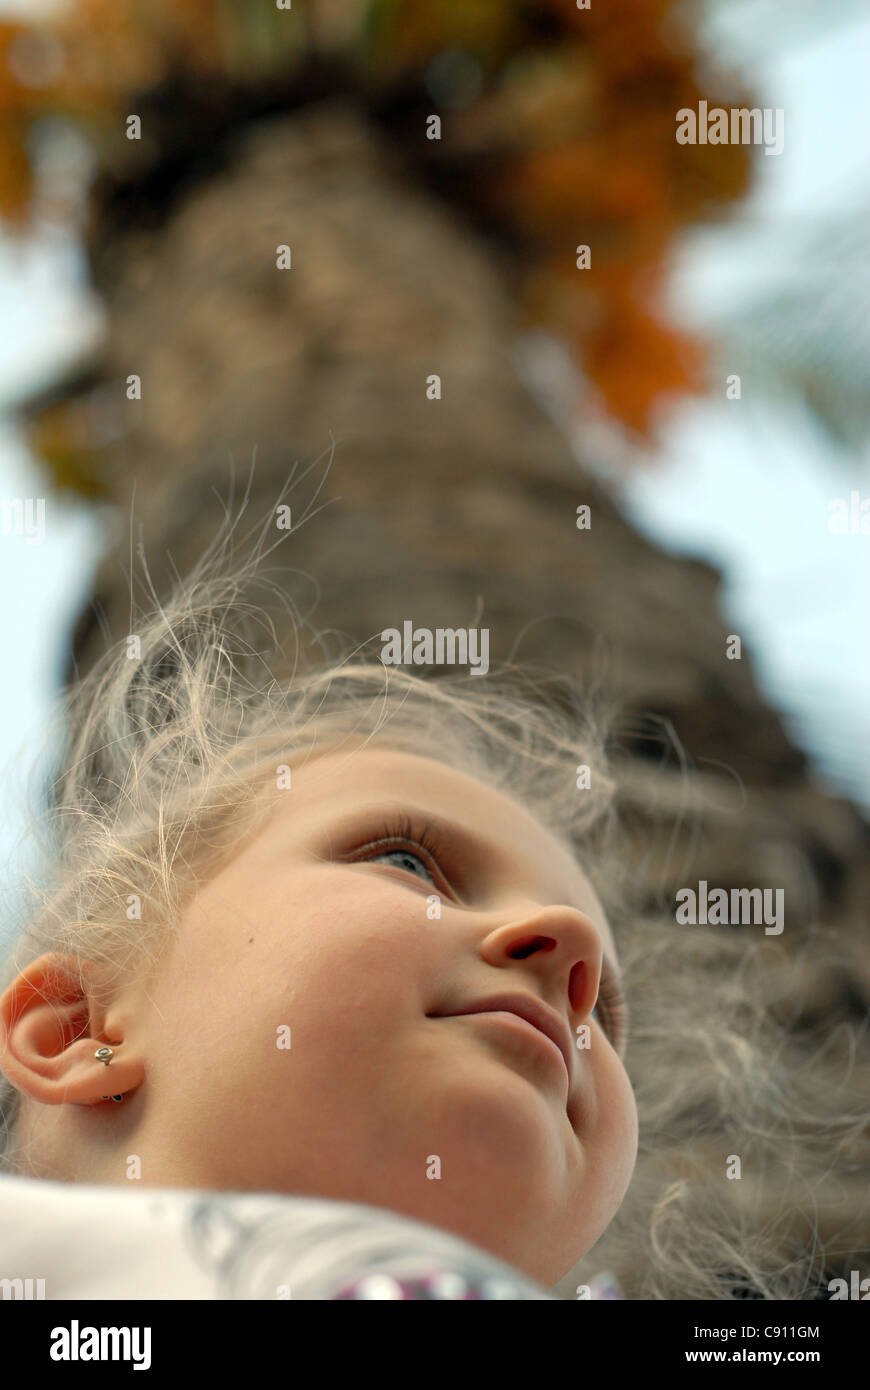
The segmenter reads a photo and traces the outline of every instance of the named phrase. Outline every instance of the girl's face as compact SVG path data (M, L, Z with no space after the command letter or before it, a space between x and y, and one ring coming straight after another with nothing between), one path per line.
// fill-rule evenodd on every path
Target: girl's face
M91 1063L88 1094L52 1112L60 1126L50 1147L80 1181L125 1182L129 1154L139 1154L144 1184L321 1195L386 1208L455 1232L551 1286L587 1251L614 1216L628 1187L637 1154L637 1117L633 1093L618 1051L593 1014L601 976L617 964L612 935L592 888L567 850L514 800L430 758L369 746L357 752L326 754L293 771L291 789L277 790L268 822L194 897L150 982L130 985L103 1016L103 1036L116 1044L110 1069ZM468 1012L473 1006L496 1007L499 995L550 1011L568 1061L532 1027L500 1012ZM126 1091L123 1106L97 1102L109 1089ZM44 1088L23 1085L33 1096L51 1100Z

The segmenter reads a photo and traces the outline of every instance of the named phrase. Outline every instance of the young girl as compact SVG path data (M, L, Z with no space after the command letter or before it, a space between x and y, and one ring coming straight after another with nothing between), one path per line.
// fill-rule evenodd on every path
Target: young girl
M659 915L632 910L600 732L568 681L543 683L521 673L425 678L358 654L302 671L299 644L280 678L253 622L265 609L243 596L263 570L265 531L248 562L233 562L225 534L167 603L142 619L66 702L70 742L50 817L45 888L29 909L5 966L0 1021L4 1146L0 1184L0 1278L42 1275L47 1297L542 1298L614 1296L612 1270L632 1297L813 1297L822 1268L810 1242L779 1245L762 1236L765 1201L775 1188L795 1216L787 1175L802 1097L783 1091L761 1010L739 978L751 947L694 937ZM726 959L731 969L726 1032L703 971ZM718 1096L727 1136L704 1156L711 1095ZM725 1157L739 1153L748 1166L744 1185L726 1178ZM608 1262L582 1260L610 1227ZM763 1139L763 1108L781 1120ZM644 1167L632 1184L638 1152L638 1108ZM741 1009L744 1032L735 1051L734 1015ZM626 992L639 1020L630 1034Z

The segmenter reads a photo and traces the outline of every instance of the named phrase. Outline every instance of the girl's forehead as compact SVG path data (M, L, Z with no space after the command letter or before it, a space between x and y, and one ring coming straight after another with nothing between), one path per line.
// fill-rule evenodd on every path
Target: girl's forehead
M603 948L612 961L616 958L615 944L602 907L593 888L567 845L545 827L519 800L461 770L430 757L388 747L370 746L324 752L302 764L293 774L293 789L304 802L306 825L336 826L370 811L415 812L449 834L459 832L471 858L479 868L542 903L573 905L590 917L601 932Z

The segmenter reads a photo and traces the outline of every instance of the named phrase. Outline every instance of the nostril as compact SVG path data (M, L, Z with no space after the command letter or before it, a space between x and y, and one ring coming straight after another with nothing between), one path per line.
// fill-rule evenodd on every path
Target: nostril
M580 961L572 968L569 978L569 1000L571 1009L579 1012L582 1006L586 980L586 967L584 962Z
M536 936L525 941L516 944L508 954L512 959L524 959L537 951L549 951L555 949L556 943L552 938L541 936Z

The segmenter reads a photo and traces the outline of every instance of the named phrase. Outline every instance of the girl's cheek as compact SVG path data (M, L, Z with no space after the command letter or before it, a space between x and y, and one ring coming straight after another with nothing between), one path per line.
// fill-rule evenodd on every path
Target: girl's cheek
M638 1133L638 1121L636 1099L630 1079L622 1061L612 1052L607 1060L609 1065L602 1069L600 1097L620 1115L622 1122L621 1128L624 1132L626 1145L633 1146L636 1153Z

